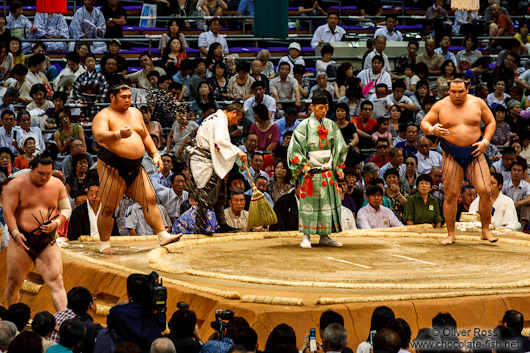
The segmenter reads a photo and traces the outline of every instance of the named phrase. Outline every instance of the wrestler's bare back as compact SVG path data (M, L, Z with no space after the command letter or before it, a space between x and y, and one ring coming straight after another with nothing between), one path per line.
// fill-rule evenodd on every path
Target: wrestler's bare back
M485 102L481 99L468 94L465 101L461 104L457 106L452 102L450 96L446 97L434 104L430 111L424 118L433 125L438 122L451 133L442 137L452 144L459 146L469 146L478 141L481 136L481 131L480 127L482 121L487 122L489 118L494 119L490 111Z
M127 138L106 140L106 142L98 141L98 144L121 157L129 159L137 159L142 158L145 152L144 139L148 134L141 112L137 109L132 107L128 108L125 112L120 112L108 107L99 112L94 118L92 126L92 131L97 140L97 133L111 131L118 131L126 126L130 128L131 136Z
M57 214L59 200L67 198L67 193L65 188L59 179L52 177L42 186L38 186L31 182L30 172L22 175L14 179L7 185L4 198L4 204L7 202L14 206L14 213L18 228L25 231L33 231L40 227L35 217L42 223L47 220L49 210L53 210L52 218Z

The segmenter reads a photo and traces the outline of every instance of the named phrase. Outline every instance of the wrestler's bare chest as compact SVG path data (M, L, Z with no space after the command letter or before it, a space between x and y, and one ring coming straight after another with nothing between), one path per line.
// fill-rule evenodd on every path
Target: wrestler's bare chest
M42 187L37 187L29 183L24 185L21 187L19 199L19 207L23 209L48 208L53 207L57 207L58 200L59 196L59 192L55 186L49 182Z
M467 126L469 127L480 126L481 122L482 116L481 108L477 105L472 102L466 102L463 106L458 107L449 102L444 102L447 103L440 107L439 120L442 125L447 129L451 131L451 129L457 128L460 126Z

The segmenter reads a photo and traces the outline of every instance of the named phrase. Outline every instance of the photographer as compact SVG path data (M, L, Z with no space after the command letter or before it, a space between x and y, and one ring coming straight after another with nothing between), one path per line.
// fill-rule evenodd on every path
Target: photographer
M229 318L222 315L222 314L218 316L219 309L216 313L216 322L212 323L212 327L216 329L223 338L220 340L211 340L205 343L200 353L227 353L232 345L241 343L240 340L242 334L250 327L247 321L241 317L232 317L228 322L224 328L219 326L220 321L225 321ZM233 312L227 310L230 314L233 315Z
M107 318L108 329L116 335L119 342L128 341L134 343L140 348L142 352L149 352L151 343L156 339L162 337L161 332L165 330L166 326L166 319L165 310L159 310L155 312L151 303L152 288L149 282L154 281L152 273L150 276L139 274L131 274L127 279L127 293L129 301L128 303L116 306L111 309Z
M173 342L178 353L199 353L202 347L202 341L194 339L195 335L196 325L197 320L194 312L189 310L186 308L179 308L179 310L175 311L168 325L171 333L164 337L167 337Z

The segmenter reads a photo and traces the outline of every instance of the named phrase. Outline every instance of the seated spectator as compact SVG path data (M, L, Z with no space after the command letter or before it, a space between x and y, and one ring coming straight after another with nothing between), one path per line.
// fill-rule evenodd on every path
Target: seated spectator
M391 209L392 205L389 199L386 197L385 192L385 182L382 180L384 179L376 178L371 181L370 185L372 185L379 186L383 191L382 202L382 206L386 207L390 209ZM368 204L368 200L365 199L362 205L362 207L366 206Z
M350 84L351 80L354 76L353 66L349 63L346 62L341 64L337 70L336 74L336 78L333 83L335 92L335 97L338 99L345 96L348 88Z
M403 226L394 213L388 208L382 206L382 201L383 191L379 186L371 185L366 190L366 196L369 204L359 209L357 217L357 225L359 229L386 228L390 227Z
M440 167L442 164L442 155L436 151L430 151L431 141L427 137L423 136L417 139L417 146L418 152L414 155L418 158L418 163L417 172L420 174L426 174L430 172L433 167Z
M36 39L69 39L69 29L66 21L63 15L59 13L48 13L36 12L34 19L34 28L37 28L36 35ZM67 48L66 42L56 41L58 42L47 42L47 51L53 53L64 53Z
M85 57L85 63L87 71L82 74L75 80L72 91L71 97L74 101L91 105L88 109L85 109L84 114L85 119L92 120L94 116L98 113L101 108L95 105L90 104L94 104L107 102L107 94L109 86L103 73L96 71L96 57L92 54L87 54Z
M97 219L100 208L100 194L98 182L96 181L88 185L87 197L87 201L76 207L74 209L71 216L68 229L68 239L72 240L76 240L83 235L89 235L93 237L99 237L99 233L97 225Z
M470 82L468 89L470 94L475 94L475 90L478 85L480 81L480 77L489 70L489 58L481 57L471 65L471 68L464 72L465 78L469 78ZM486 92L485 98L487 98L487 94Z
M182 155L179 151L183 145L184 145L188 142L192 135L198 128L198 124L193 121L188 119L187 113L185 109L179 109L177 112L177 120L174 122L168 135L167 143L167 147L166 151L171 155L176 157Z
M360 104L363 100L363 91L359 84L359 78L354 78L350 80L348 88L347 87L345 95L338 100L338 104L343 103L347 104L348 108L348 112L351 117L360 115L361 104ZM322 93L326 94L328 93L325 89Z
M516 340L517 340L517 347L516 351L522 352L530 349L530 341L528 337L522 335L522 331L524 326L524 318L523 314L515 310L507 310L504 314L502 320L502 324L512 330Z
M214 99L214 97L209 85L205 80L199 83L197 90L196 99L192 103L190 110L191 116L193 120L197 120L202 114L202 109L206 106L214 105L217 109L217 104Z
M12 54L13 58L13 65L22 64L26 63L25 62L25 56L21 48L22 48L22 43L20 39L16 37L11 37L8 47L8 51ZM27 45L29 49L32 45ZM31 44L29 43L24 43L26 44Z
M204 60L199 58L193 61L193 73L190 78L189 87L189 101L195 101L198 89L200 83L206 80L206 64Z
M240 98L246 100L252 97L252 85L255 81L255 79L249 75L250 71L250 63L242 61L237 64L236 69L236 75L231 78L228 83L228 88L229 90L235 98Z
M321 48L320 56L321 54L321 59L320 59L316 61L315 66L317 73L317 81L318 79L318 73L321 72L326 73L327 69L330 64L335 64L336 62L332 59L334 51L334 49L332 45L326 44ZM334 96L334 93L332 93L332 96Z
M119 4L119 0L110 0L101 8L101 12L105 18L106 29L105 34L105 38L123 38L123 26L127 25L127 14L125 9Z
M244 210L246 201L245 199L244 190L240 189L236 189L232 191L231 190L229 202L230 207L225 209L224 211L226 219L228 225L234 228L238 229L242 232L248 232L248 211Z
M173 224L172 233L176 234L180 233L185 234L194 234L195 230L195 222L196 214L197 202L191 198L188 198L189 201L192 207L180 216ZM209 236L219 231L219 225L216 218L215 214L212 210L208 210L206 216L206 223L204 227L201 231L201 234Z
M276 102L274 98L264 92L266 89L264 81L256 81L252 84L251 88L253 95L247 99L244 103L244 108L247 113L247 117L249 116L253 116L253 111L250 109L261 103L266 106L268 110L268 114L271 121L274 121L275 117L276 109ZM250 118L251 122L254 118Z
M55 353L72 352L75 348L77 352L78 347L83 341L87 335L87 329L81 320L75 318L65 320L61 325L59 330L60 336L59 343L49 348L46 352ZM95 336L91 337L95 339ZM80 349L79 352L83 352Z
M402 108L398 105L392 105L389 110L389 114L390 118L389 123L389 131L392 135L393 145L394 145L402 141L399 135L400 130L400 126L403 125L406 127L406 124L403 123L401 118L402 112ZM420 112L417 113L420 114ZM405 132L406 134L406 129Z
M455 56L452 52L448 50L451 46L451 35L446 33L447 34L443 34L439 43L439 47L435 49L435 52L442 55L445 61L449 60L453 63L455 70L455 72L458 71L458 64L457 60Z
M260 170L260 176L259 174L256 178L254 184L259 191L262 192L265 198L269 203L271 207L271 208L275 205L274 204L271 197L267 191L269 182L268 181L269 179L268 174ZM251 197L253 192L253 190L252 189L248 189L245 193L246 196ZM246 210L250 206L250 202L248 202L246 206ZM250 182L245 175L245 178L250 185ZM261 173L265 173L265 175L262 175Z
M261 61L256 59L257 60L252 61L251 66L251 77L252 77L257 81L262 81L265 85L265 93L270 94L269 79L267 76L262 73L263 69L263 65Z
M284 143L284 135L288 132L293 132L300 123L298 119L297 121L298 115L298 111L293 107L288 107L285 111L285 116L280 119L275 121L275 123L278 127L280 136L280 143Z
M501 190L503 187L503 178L501 174L497 173L493 173L491 176L491 188L492 210L492 216L491 223L497 228L508 228L514 231L517 231L521 229L521 225L517 218L517 213L514 202L511 198L503 194ZM480 197L477 197L471 204L468 211L471 213L477 214L479 209Z
M358 210L366 198L366 190L371 184L372 180L379 178L379 169L376 164L369 162L364 164L362 171L361 178L356 182L353 193L351 195L354 199L355 204ZM347 193L350 194L348 190L347 189Z
M436 76L440 76L441 72L440 68L444 61L444 57L440 54L435 52L435 45L436 43L434 39L425 39L425 52L418 55L415 63L425 63L427 66L429 75Z
M70 113L68 109L63 108L55 113L56 126L58 127L56 132L54 133L53 137L60 153L66 154L70 149L70 145L74 138L80 138L86 145L85 139L84 130L82 126L77 124L72 124L70 121Z
M283 146L287 148L288 147L293 134L293 131L286 131L283 137Z
M46 87L42 84L36 84L32 86L30 91L30 95L33 101L26 106L26 110L29 112L34 113L33 115L44 115L46 110L54 107L54 104L50 101L45 99L47 94ZM44 121L42 119L41 122L40 127L43 128L45 127Z
M107 27L105 22L105 18L100 9L94 7L95 1L93 0L88 0L84 5L84 6L76 11L70 25L70 32L73 39L88 38L104 38ZM93 41L90 45L90 52L97 54L103 54L107 48L105 42L97 41ZM88 26L86 25L85 21L89 21L94 25Z
M3 352L7 351L8 346L11 342L16 336L18 334L16 326L11 322L6 320L2 320L4 321L0 321L0 348Z
M409 40L407 47L407 54L401 55L399 59L397 59L395 71L399 74L405 74L405 65L410 65L412 66L416 64L416 60L417 54L419 47L419 43L415 40Z
M487 85L480 83L478 83L475 87L475 96L480 98L486 101L487 97L489 94L489 90Z
M20 169L29 169L29 162L34 158L34 154L36 150L35 139L31 136L26 136L22 141L22 147L25 152L14 159L13 167Z
M161 337L161 332L165 330L166 326L166 317L165 312L158 311L156 314L152 312L149 301L150 291L145 275L137 274L131 274L127 279L127 295L129 299L128 303L114 306L110 311L107 320L108 329L113 330L119 341L128 341L135 344L144 352L148 351L152 342L157 338ZM96 346L95 352L99 351Z
M33 319L31 326L32 327L32 331L36 333L40 336L42 340L43 352L44 352L50 347L56 344L56 342L46 339L51 335L55 328L55 318L52 314L47 311L43 311L36 314Z
M355 217L353 213L348 207L344 206L345 192L344 187L343 185L338 183L337 185L338 189L338 192L341 199L342 204L341 205L341 226L343 231L346 230L357 229L356 223L355 221Z
M280 136L279 129L278 125L269 120L269 112L266 106L262 104L258 104L252 108L256 122L251 125L249 133L257 134L258 138L258 150L273 151L280 143Z
M382 56L378 55L371 56L371 66L361 71L357 74L357 78L361 80L363 91L371 95L375 94L376 86L380 84L386 84L389 90L392 90L392 80L391 76L387 70L383 69L383 65L384 61ZM367 61L370 56L370 54L367 58Z
M511 147L505 147L502 151L502 158L492 164L490 168L491 172L495 172L499 173L503 176L505 184L509 179L510 181L512 177L511 170L511 166L513 162L517 159L516 151ZM525 167L523 171L527 169Z
M334 116L336 120L335 123L340 130L345 141L348 147L356 147L359 142L359 137L355 125L350 121L349 110L347 104L343 103L338 103L336 107Z
M416 74L416 69L415 64L406 64L402 67L404 67L404 73L405 77L404 81L406 88L406 94L412 94L414 93L416 89L416 85L420 80L418 76ZM394 85L394 89L396 88Z
M429 96L432 97L433 95L431 91L429 86L429 82L424 80L420 80L416 85L416 92L410 97L416 106L421 107L424 102L425 98ZM418 67L425 66L427 66L424 64L420 64L415 67L418 74Z
M86 55L91 52L89 44L85 42L82 42L77 44L77 50L76 50L80 56L81 61L80 64L84 67L85 67L85 63L84 60Z
M483 34L482 24L480 23L478 11L455 10L454 15L455 18L452 31L455 34L472 34L476 36Z
M490 75L490 79L488 82L488 87L489 91L493 91L495 88L494 86L498 79L503 79L506 87L511 87L514 85L515 79L520 75L517 73L517 69L520 63L521 59L519 55L515 52L510 52L506 54L504 61L495 68L494 72Z
M294 65L293 70L293 74L294 78L298 81L298 90L299 88L301 98L308 98L310 91L309 81L307 77L306 75L305 77L305 67L300 65ZM304 109L306 108L301 108Z
M14 161L15 158L12 152L6 147L0 146L0 182L4 182L10 175L19 171L18 169L14 167L12 168L10 167Z
M385 193L386 197L390 200L391 206L390 208L401 222L405 222L404 216L405 206L407 202L409 195L404 188L399 185L399 172L395 168L390 168L385 171L384 175L384 179L387 186Z
M208 83L213 94L214 99L219 100L224 100L231 99L232 95L228 89L228 81L226 78L226 67L224 63L220 62L213 63L213 75L207 79L207 83Z
M432 96L429 96L424 99L424 101L422 105L422 110L419 111L416 115L416 119L415 123L417 126L421 126L421 123L423 119L430 110L435 103L436 103L436 99ZM419 132L420 136L424 135L422 131L420 130Z
M295 107L300 108L301 105L300 100L300 92L298 89L298 81L293 77L289 77L290 67L289 62L281 62L278 67L279 76L271 80L270 83L271 94L276 101L283 100L295 100ZM277 103L277 106L282 110L284 105L281 103Z
M172 38L168 41L166 49L162 53L162 57L159 63L170 77L174 76L177 72L181 64L181 62L187 58L186 51L182 44L178 38Z
M41 84L48 85L48 80L44 73L42 73L43 66L45 61L45 56L42 54L34 54L28 61L28 72L26 76L26 80L33 86L37 84Z
M377 29L374 34L374 38L377 38L379 36L383 36L389 41L402 41L403 37L400 31L394 29L397 24L397 17L394 15L386 15L385 26Z
M328 82L328 78L327 74L323 71L319 71L316 75L317 85L315 85L311 88L309 97L310 99L314 96L317 96L321 94L325 91L329 92L332 96L333 97L335 96L335 92L334 87L332 83Z
M509 94L505 93L506 86L506 82L501 78L495 80L494 86L495 92L488 94L487 99L486 97L486 102L490 108L494 108L495 105L502 105L506 109L507 105L506 101L509 100L510 96Z
M370 158L369 162L375 163L379 168L381 168L386 164L389 162L389 142L387 139L381 138L382 139L378 139L375 143L376 154L372 157Z
M6 320L11 322L15 324L17 331L22 332L25 328L25 326L29 323L30 317L30 309L28 305L23 303L14 303L16 304L11 304L7 310L6 316Z
M406 167L403 163L404 159L403 158L403 150L397 147L393 147L388 150L387 146L388 154L388 162L382 166L379 172L379 177L384 179L385 172L389 169L396 169L398 172L400 177L404 175L406 171ZM380 144L379 139L376 146ZM381 140L383 144L385 140Z
M92 157L86 153L86 146L83 141L79 138L74 138L70 144L70 154L63 159L62 166L62 170L64 174L65 180L69 177L74 174L75 170L74 169L73 161L73 157L78 154L87 154L88 158L89 165L89 169L91 168L94 162Z
M370 148L373 146L372 139L372 134L374 133L377 126L377 121L373 118L371 116L373 112L373 106L372 102L368 101L363 101L360 106L361 106L360 115L352 118L351 122L355 125L357 133L359 136L359 148Z
M339 42L343 39L341 38L347 33L342 27L338 26L339 20L339 14L335 11L329 11L327 14L327 24L320 26L316 29L311 42L311 46L312 48L333 42Z
M79 53L72 51L74 52L69 52L66 56L67 65L52 82L54 90L58 90L65 91L69 94L75 80L80 75L85 72L85 68L80 64L81 59Z
M36 149L39 153L43 153L45 151L46 147L44 140L43 134L40 128L36 126L31 126L32 124L31 118L29 113L24 110L20 110L17 116L17 122L19 125L14 128L15 133L18 146L23 146L23 139L30 137L34 137ZM46 123L45 126L49 126ZM21 152L23 150L18 150Z
M195 314L192 310L180 308L174 312L168 324L168 326L170 333L164 336L172 341L178 353L199 353L202 347L202 343L194 339L195 335L195 330L197 323L197 319Z
M374 133L372 135L372 140L375 145L379 139L383 139L387 140L391 142L392 140L392 134L388 131L389 127L389 118L383 117L379 117L377 120L377 126Z
M489 26L489 36L492 37L514 36L515 32L513 25L511 21L502 11L498 4L494 3L490 7L491 14L493 18L493 22ZM496 45L496 41L493 41L493 45Z
M200 52L201 58L206 58L211 44L216 42L222 44L222 53L225 55L229 54L229 50L226 39L220 34L221 24L221 20L218 18L212 18L209 23L209 30L200 34L198 40L198 45Z
M286 160L278 158L274 164L274 175L270 181L268 187L268 192L272 198L274 204L278 201L280 197L289 193L293 187L293 185L291 181L292 177L291 171L288 167Z
M289 66L289 77L294 77L294 73L293 70L295 65L300 65L305 67L305 62L301 55L301 47L299 43L295 42L290 42L288 49L288 55L281 57L278 63L278 74L281 63L286 62Z
M0 128L0 146L9 149L12 154L16 155L20 154L18 142L16 136L15 128L16 124L15 115L13 111L14 110L6 109L1 112L1 119L2 125Z
M478 39L476 35L472 33L468 33L465 37L462 44L465 47L456 54L457 66L461 72L471 69L473 64L480 58L482 57L482 53L477 50L478 43Z
M491 140L493 145L499 145L510 146L510 126L504 121L506 117L506 113L507 111L505 107L501 105L496 105L492 110L495 119L496 125L496 129L494 134Z
M384 51L386 48L386 44L387 38L383 35L378 35L375 39L375 43L374 50L367 55L364 61L363 66L363 71L372 68L373 64L373 59L376 55L382 57L381 63L382 63L381 69L388 73L391 73L391 69L388 58ZM391 85L388 86L391 87Z
M270 61L271 57L270 53L267 49L263 49L256 55L256 59L261 61L263 66L263 74L268 77L269 80L273 79L275 76L274 64Z
M131 207L129 211L129 215L125 219L125 225L128 231L128 235L133 236L152 235L156 233L154 231L146 221L145 213L142 207L138 203L134 203ZM164 223L164 228L169 231L171 230L171 221L164 206L157 204L159 210Z
M159 72L160 75L164 75L166 74L165 70L159 67L156 67L153 63L152 57L149 53L145 52L140 55L139 59L140 65L142 69L130 74L125 75L125 79L127 79L134 83L140 88L147 89L151 87L151 85L147 77L148 73L154 70Z
M456 65L450 60L445 60L440 68L441 76L436 80L437 88L437 94L439 99L443 98L447 96L449 87L448 82L454 79L456 74Z
M109 86L110 87L117 84L124 83L125 79L122 73L118 72L118 62L115 57L110 57L106 59L105 64L101 64L102 68L102 72ZM155 70L153 73L159 74Z
M74 169L74 173L66 179L66 188L71 198L75 198L82 193L83 193L89 180L88 181L87 175L89 162L88 161L89 157L85 154L78 154L74 156L72 161ZM84 182L86 178L86 183Z
M418 160L416 155L409 155L405 160L405 174L400 175L399 182L401 187L403 187L406 192L410 195L414 194L416 191L417 179L419 175L417 172Z
M522 53L528 53L528 52L530 48L530 43L529 26L527 21L524 20L519 22L519 33L518 33L513 37L516 39L520 42L520 49Z
M511 171L511 179L504 179L502 193L512 199L516 208L519 222L520 222L523 229L529 223L530 217L530 183L529 183L523 179L524 171L527 171L527 164L524 159L518 158L511 163L510 173Z
M7 348L10 352L15 353L38 353L42 352L42 342L41 338L37 333L29 331L25 331L18 334L9 344Z
M252 155L249 163L250 167L249 165L250 179L246 171L242 173L246 181L251 185L251 178L254 184L259 176L265 177L268 182L269 177L267 173L262 170L263 166L263 153L259 151L255 151Z
M23 104L27 104L31 102L31 98L29 94L32 85L28 82L26 82L26 76L29 70L25 66L21 64L17 64L11 72L11 77L6 80L6 84L8 88L12 88L11 92L16 92L18 95L16 99L19 103ZM0 110L2 110L1 106L5 105L2 103L0 107ZM4 92L4 97L7 93L7 89L5 94ZM1 47L1 41L0 44Z
M298 230L299 219L298 218L298 202L300 195L300 186L297 181L297 186L287 194L279 198L274 204L274 210L278 219L278 223L270 226L270 231L285 231Z
M171 178L174 173L173 172L174 164L176 163L170 155L166 153L165 153L161 155L162 162L163 164L162 169L158 173L159 181L159 185L160 185L166 188L171 188Z
M417 152L417 141L419 129L417 125L412 124L407 126L406 141L396 144L396 147L403 149L403 153L405 158L411 155L415 155Z
M171 38L177 38L181 41L181 45L185 51L188 47L184 34L179 30L184 27L184 23L180 18L175 18L168 21L167 27L168 31L169 32L162 34L159 42L158 49L162 52L166 48L167 44Z
M421 174L417 179L416 183L418 192L408 198L406 203L404 217L407 225L422 224L433 224L434 228L441 228L442 219L438 200L430 193L432 186L432 178L427 174Z
M181 207L184 202L189 199L189 194L186 188L187 182L187 178L185 174L180 172L171 175L171 187L163 190L157 193L157 198L159 202L166 210L168 215L171 219L172 223L181 216ZM166 155L166 159L170 156Z
M461 197L461 201L462 202L458 203L457 209L456 220L460 222L460 217L463 212L469 212L470 206L472 202L476 199L477 195L475 188L471 185L467 185L463 187Z

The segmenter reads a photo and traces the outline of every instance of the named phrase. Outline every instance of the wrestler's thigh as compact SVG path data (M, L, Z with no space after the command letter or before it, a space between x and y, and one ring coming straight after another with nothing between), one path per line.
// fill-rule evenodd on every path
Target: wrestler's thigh
M30 270L33 263L32 259L26 251L18 245L16 243L12 238L7 247L7 256L6 260L7 268L7 278L8 280L22 283L25 277Z
M458 197L459 193L460 193L462 181L464 180L464 171L462 167L458 164L452 156L444 152L442 166L442 175L444 186L444 192L446 196L451 195L454 197Z
M63 271L62 257L57 243L49 246L44 249L35 261L35 267L40 274L43 278L45 282L56 279L58 275L62 275Z
M471 178L472 183L478 195L482 198L490 196L491 190L491 183L490 172L489 167L485 158L482 153L476 160L474 160L469 169L473 168Z
M125 182L119 174L118 170L117 170L110 166L107 166L105 163L98 159L97 164L97 169L99 177L99 184L101 199L101 204L107 208L111 206L117 205L121 199L125 190Z
M146 204L156 204L156 194L148 175L144 168L140 168L137 176L133 182L127 187L125 191L125 195L142 206L145 209Z

